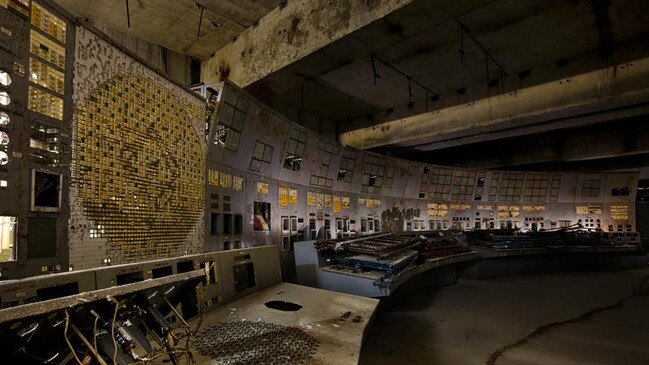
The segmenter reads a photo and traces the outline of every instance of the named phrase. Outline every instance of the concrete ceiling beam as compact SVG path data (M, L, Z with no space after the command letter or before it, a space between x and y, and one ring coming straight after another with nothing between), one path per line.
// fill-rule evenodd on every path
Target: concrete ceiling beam
M649 57L544 83L500 94L464 104L424 113L342 133L339 138L343 144L362 149L372 148L395 144L425 150L447 147L455 140L462 144L468 142L477 142L546 131L560 127L569 128L578 125L572 118L582 116L580 124L602 122L596 118L598 113L623 112L637 108L646 109L649 98Z
M242 32L235 40L217 51L211 58L201 64L201 78L204 83L219 82L226 78L239 86L244 87L283 68L349 34L409 4L415 0L368 0L364 1L344 0L304 0L285 2L285 5L278 7L259 20L258 23Z

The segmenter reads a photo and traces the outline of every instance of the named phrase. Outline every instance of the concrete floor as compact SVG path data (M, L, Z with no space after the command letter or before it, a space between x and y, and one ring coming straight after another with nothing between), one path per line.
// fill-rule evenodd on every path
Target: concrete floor
M458 284L427 293L405 296L387 304L377 315L362 350L360 365L389 364L521 364L525 365L538 364L568 365L579 364L649 364L649 268L637 271L527 275L484 280L460 280Z

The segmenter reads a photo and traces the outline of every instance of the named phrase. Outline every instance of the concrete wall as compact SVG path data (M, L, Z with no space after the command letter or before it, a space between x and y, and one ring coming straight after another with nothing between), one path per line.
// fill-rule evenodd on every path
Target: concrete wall
M10 133L10 164L0 168L0 178L9 182L8 188L0 188L0 215L18 217L18 260L0 263L4 277L22 277L47 272L179 256L193 253L266 245L280 245L285 278L293 277L291 242L303 238L337 236L371 233L380 230L423 230L438 227L470 228L509 225L531 230L534 224L548 228L579 221L590 228L635 230L635 197L638 173L526 173L449 168L401 160L349 148L288 121L228 82L221 86L216 112L205 135L205 101L144 65L142 60L51 9L67 23L65 46L63 109L60 121L28 109L28 88L40 89L29 81L29 24L15 13L0 7L5 42L0 49L0 67L11 70L14 83L8 88L14 102L3 109L11 114L12 124L2 128ZM60 207L54 212L31 208L31 174L35 169L62 174ZM57 128L58 153L43 151L30 146L32 123ZM271 208L267 230L255 216L255 206L265 202ZM55 252L35 257L29 257L53 238ZM55 233L43 230L33 218L55 220ZM286 157L293 156L300 169L284 168ZM296 227L282 228L283 218L296 221ZM627 189L627 194L612 194L613 190ZM515 186L504 186L505 176Z
M140 263L105 267L30 278L22 280L9 280L0 283L0 309L51 299L38 293L43 289L67 287L71 292L60 294L64 296L115 287L121 285L119 276L131 274L144 280L150 280L194 270L203 269L208 266L206 272L210 272L210 279L198 285L196 295L197 302L203 304L205 309L222 305L259 290L281 283L277 247L260 247L246 250L235 250L226 252L185 256L164 260L145 261ZM254 268L254 285L247 288L237 288L234 276L234 266L252 264Z
M397 231L427 229L438 222L449 228L473 229L478 222L480 228L488 228L491 221L496 228L510 225L529 231L534 224L539 228L556 228L563 224L581 223L588 228L608 230L635 230L635 197L638 172L592 173L524 173L447 168L402 160L347 148L285 119L230 83L225 83L221 91L218 110L211 124L208 145L207 172L236 176L242 181L240 189L224 188L220 179L207 182L205 226L210 227L210 216L219 220L217 226L223 225L223 214L242 215L244 230L238 235L212 234L206 229L206 250L217 250L232 247L274 244L281 245L284 240L309 239L314 231L316 237L323 238L325 226L330 225L332 237L350 234L337 229L337 221L350 220L350 229L358 234L366 234L374 231L361 232L361 221L365 219L380 219L379 229ZM306 145L298 172L283 167L285 156L289 153L290 135L296 131L304 132ZM270 231L254 231L254 202L268 202L271 208ZM225 140L225 147L215 144L220 123L227 127L237 118L243 120L235 129L241 132L236 147ZM273 148L269 163L262 163L258 171L250 171L256 143L261 142ZM353 178L346 182L337 180L344 154L349 152L356 157ZM293 274L286 271L294 259L289 244L282 252L286 278ZM282 217L298 219L298 232L281 229ZM518 190L512 191L502 184L505 177L520 178ZM384 187L370 186L371 175L384 176ZM323 156L329 154L320 146L334 146L327 166L323 166ZM279 193L284 188L295 191L293 202ZM627 187L629 195L613 195L613 189ZM448 184L436 183L445 171L448 175ZM313 180L314 175L327 179L324 186L318 185L319 179ZM384 165L383 172L372 170L374 165ZM584 188L594 183L600 187L594 189ZM420 191L422 181L426 183L425 191ZM612 210L618 210L618 214L612 217Z
M122 32L103 26L98 26L98 29L113 39L118 43L133 53L146 60L149 66L163 73L170 79L182 85L191 85L191 58L173 51L166 48L143 40Z

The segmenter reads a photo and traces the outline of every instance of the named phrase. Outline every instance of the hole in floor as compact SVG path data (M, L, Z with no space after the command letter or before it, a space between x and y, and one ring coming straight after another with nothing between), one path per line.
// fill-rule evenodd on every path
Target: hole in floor
M302 306L296 303L289 302L283 301L279 301L275 300L277 301L270 301L265 303L265 306L269 308L278 310L283 311L297 311L302 308Z

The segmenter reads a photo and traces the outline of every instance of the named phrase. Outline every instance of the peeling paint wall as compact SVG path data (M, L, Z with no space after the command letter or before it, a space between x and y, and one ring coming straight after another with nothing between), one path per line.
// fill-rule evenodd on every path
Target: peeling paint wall
M82 26L68 28L62 120L51 120L28 109L30 88L39 88L19 66L28 64L28 24L9 20L4 26L12 35L0 50L0 67L11 70L14 83L7 88L15 102L1 109L12 116L12 123L0 129L10 133L10 164L0 169L0 179L8 179L9 187L0 190L0 215L18 216L18 259L0 264L11 278L55 270L78 269L101 266L108 259L112 265L202 252L273 244L280 246L285 279L292 278L292 242L299 239L337 237L385 231L424 230L433 228L518 227L525 230L579 223L588 228L615 231L635 231L635 198L639 172L615 173L572 173L497 171L451 168L396 159L347 147L285 119L229 82L223 84L205 144L205 101L164 78ZM31 174L36 168L63 174L61 206L59 212L30 210ZM30 218L57 220L55 253L45 257L29 257L29 236L49 232L27 223ZM60 128L60 152L43 152L30 145L31 122ZM306 19L287 21L292 43L299 44L305 35L300 30ZM359 26L354 6L371 6L388 11L372 0L350 5L349 27ZM60 160L47 167L39 160L58 155ZM15 19L16 15L0 8L2 19ZM303 6L292 1L281 12ZM0 33L6 40L7 30Z
M275 9L260 20L258 24L245 30L236 40L217 51L213 57L202 63L201 78L206 83L221 81L228 79L240 86L244 87L292 63L301 58L314 52L352 32L412 2L412 0L391 0L387 1L365 0L313 0L297 1L293 0Z
M161 46L143 40L126 33L121 32L104 26L98 26L99 30L106 34L127 49L147 61L148 65L161 72L171 79L183 85L191 85L191 57L178 53Z
M445 167L402 160L344 147L334 140L325 138L289 121L226 81L219 96L219 109L212 122L208 142L207 165L208 173L218 173L219 179L209 178L206 190L206 251L274 244L282 247L283 272L285 280L292 277L293 254L290 242L314 237L325 238L329 229L331 237L378 232L454 228L459 229L517 227L523 230L558 228L562 225L581 223L585 228L627 232L635 230L635 196L639 172L619 173L574 173L491 171ZM270 230L254 230L255 217L254 202L270 203ZM293 137L297 131L303 133L305 146L298 170L285 167L285 157L295 154ZM241 215L244 224L241 233L223 234L224 215ZM256 165L258 143L271 147L268 161ZM241 133L231 142L229 135L219 141L219 132L231 128ZM297 230L283 228L283 219L297 219ZM283 189L294 190L295 198L293 202ZM232 179L239 179L241 188L233 188ZM377 227L370 228L369 220L378 222ZM209 228L216 219L215 230L211 233ZM343 169L351 176L339 176ZM349 156L353 156L353 165L348 162ZM233 120L241 123L234 127ZM322 148L328 143L332 148Z

